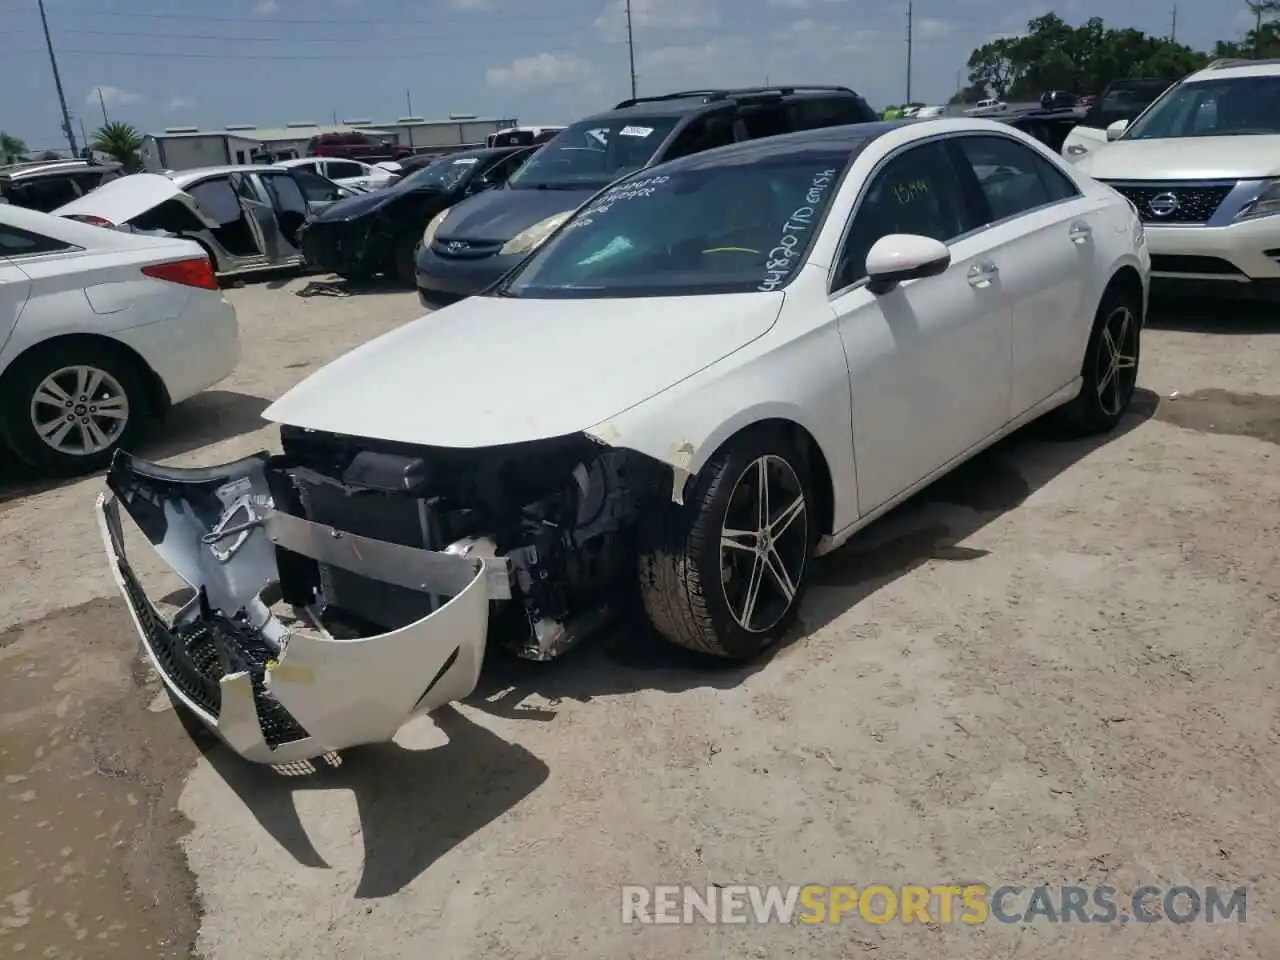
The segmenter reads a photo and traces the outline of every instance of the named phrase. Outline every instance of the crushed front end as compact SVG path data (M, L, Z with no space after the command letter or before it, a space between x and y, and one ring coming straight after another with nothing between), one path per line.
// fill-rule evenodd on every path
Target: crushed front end
M468 696L476 686L490 635L501 637L526 659L549 660L605 621L634 570L634 521L644 499L670 483L665 467L634 453L601 445L583 435L475 450L410 446L283 427L281 456L258 455L218 467L176 470L117 454L98 502L100 525L112 570L149 654L170 692L237 752L255 762L282 763L392 738L406 720ZM121 506L168 565L196 592L171 621L146 597L126 555L120 520Z
M385 232L381 227L379 213L374 213L349 219L310 219L299 230L299 244L305 266L315 271L335 273L341 276L366 276L382 270L386 258L382 238Z

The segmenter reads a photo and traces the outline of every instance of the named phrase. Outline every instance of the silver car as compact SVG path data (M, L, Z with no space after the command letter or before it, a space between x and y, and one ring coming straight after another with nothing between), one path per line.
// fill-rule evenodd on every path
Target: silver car
M356 193L308 170L259 165L238 165L130 175L110 182L52 213L97 225L167 233L197 241L209 254L219 276L302 263L297 231L313 212Z

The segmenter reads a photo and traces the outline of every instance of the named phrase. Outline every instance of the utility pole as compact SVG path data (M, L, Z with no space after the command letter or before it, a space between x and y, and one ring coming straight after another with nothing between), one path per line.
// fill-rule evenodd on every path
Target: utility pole
M631 0L625 0L625 11L629 60L630 80L631 96L633 100L637 95L637 79L635 66L634 42Z
M414 117L410 90L406 87L406 102L408 109L407 117ZM409 140L409 146L411 150L415 149L413 129L413 125L409 125L407 129Z
M97 86L97 91L103 118L104 125L110 122L109 121L101 86Z
M1172 8L1170 42L1172 43L1176 43L1177 30L1178 8L1175 4Z
M906 28L907 61L906 74L906 95L905 104L911 104L912 84L913 20L913 3L909 1L907 6L906 19L907 23Z
M37 0L56 88L63 118L63 127L70 149L72 156L78 155L78 149L70 117L52 43L43 0Z

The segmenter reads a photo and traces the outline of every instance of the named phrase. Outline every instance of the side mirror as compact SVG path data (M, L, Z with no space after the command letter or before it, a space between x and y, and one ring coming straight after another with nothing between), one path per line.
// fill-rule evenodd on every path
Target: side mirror
M879 239L871 248L866 258L866 271L869 278L868 288L874 295L882 295L907 280L936 276L944 272L951 264L951 255L946 245L932 238L908 234L890 234Z
M1129 126L1129 121L1125 119L1121 119L1110 124L1106 129L1107 141L1114 141L1120 138Z

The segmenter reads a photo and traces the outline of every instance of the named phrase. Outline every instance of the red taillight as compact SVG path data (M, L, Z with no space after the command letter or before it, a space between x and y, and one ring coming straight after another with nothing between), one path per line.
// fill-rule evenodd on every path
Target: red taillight
M206 256L157 264L144 267L142 271L145 275L158 279L189 286L212 290L220 289L210 259Z
M92 215L69 215L68 218L79 222L91 225L108 228L113 228L115 224L104 218Z

